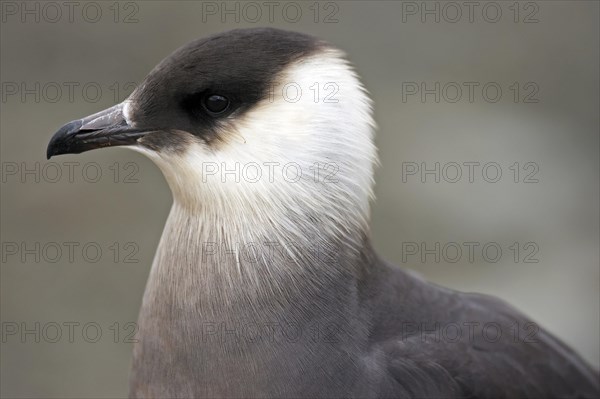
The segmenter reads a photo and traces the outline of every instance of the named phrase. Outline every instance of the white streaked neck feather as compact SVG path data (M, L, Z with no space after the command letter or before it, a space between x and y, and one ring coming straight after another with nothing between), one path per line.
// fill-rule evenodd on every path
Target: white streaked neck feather
M248 282L264 280L265 274L296 273L279 269L318 263L307 249L322 245L334 245L351 251L362 244L361 240L367 232L376 152L373 142L374 123L371 117L370 101L353 71L338 51L330 49L292 64L279 76L270 96L243 115L233 115L219 127L222 140L217 143L207 143L195 138L184 153L156 152L139 148L161 168L173 193L174 202L157 255L155 267L188 269L187 275L200 264L205 273L222 273L225 285L236 285L240 275ZM260 265L252 264L240 252L232 257L208 260L199 243L206 245L215 244L221 248L254 243L260 245L256 258L261 259ZM288 257L277 261L264 247L264 241L279 243ZM189 285L188 289L197 291L199 287ZM178 285L188 286L185 282L178 281Z

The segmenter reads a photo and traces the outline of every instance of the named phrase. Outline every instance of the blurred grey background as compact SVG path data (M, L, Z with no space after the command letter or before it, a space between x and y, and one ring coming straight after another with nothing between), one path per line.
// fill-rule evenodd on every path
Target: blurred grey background
M599 2L479 2L471 16L464 2L321 2L275 2L272 21L262 1L248 7L243 3L229 2L222 22L222 2L74 2L2 2L1 36L1 230L2 252L1 275L1 397L125 398L132 345L128 343L129 321L135 323L151 261L172 199L159 169L142 156L126 149L111 149L45 160L47 140L62 123L96 112L124 99L154 65L179 46L200 36L239 27L270 26L311 33L346 50L374 99L381 162L372 212L373 243L384 257L437 283L460 290L493 294L505 299L568 343L595 366L599 367ZM402 174L407 167L433 168L440 163L440 177ZM439 103L433 95L410 94L414 87L434 89L439 81ZM464 162L479 162L471 183ZM466 242L476 242L473 259L469 259ZM421 244L435 252L422 259ZM499 167L503 176L495 183L490 183ZM463 176L453 184L457 163ZM464 249L457 259L452 242ZM471 102L467 82L475 82ZM455 102L457 86L462 88L462 98ZM494 166L482 176L482 165ZM503 91L495 102L497 86ZM503 251L495 261L497 246Z

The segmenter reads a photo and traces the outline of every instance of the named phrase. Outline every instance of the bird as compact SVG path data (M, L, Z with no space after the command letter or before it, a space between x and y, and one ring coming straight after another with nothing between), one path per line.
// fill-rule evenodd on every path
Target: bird
M93 115L67 123L49 141L46 155L75 154L98 148L124 146L146 155L160 168L171 191L173 202L152 264L142 302L129 379L129 395L133 398L304 398L433 398L600 397L599 373L564 343L499 298L443 288L381 258L373 249L370 226L370 207L373 200L374 171L378 164L372 101L345 52L325 41L304 33L268 28L230 30L195 40L174 51L152 70L125 101Z

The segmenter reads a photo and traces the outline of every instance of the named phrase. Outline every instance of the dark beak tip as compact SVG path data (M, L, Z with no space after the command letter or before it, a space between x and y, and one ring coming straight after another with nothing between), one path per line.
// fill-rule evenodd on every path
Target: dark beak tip
M64 125L53 135L48 144L46 154L48 160L53 156L63 154L68 152L68 145L72 140L74 135L79 132L82 125L82 120L75 120Z
M51 140L47 147L46 153L47 161L55 155L57 155L57 153L56 149L54 145Z
M140 136L148 132L136 129L127 124L122 112L122 105L118 104L114 106L87 117L69 122L60 128L50 139L46 152L47 160L56 155L69 154L77 154L94 149L112 146L131 145L135 144Z

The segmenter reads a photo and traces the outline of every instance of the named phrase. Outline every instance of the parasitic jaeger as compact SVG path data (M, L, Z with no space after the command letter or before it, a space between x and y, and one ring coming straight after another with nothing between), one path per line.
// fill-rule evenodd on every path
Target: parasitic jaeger
M47 157L111 146L127 146L148 156L160 167L173 193L173 204L152 266L142 304L130 378L130 396L163 398L204 397L288 397L433 398L600 397L598 375L573 351L543 329L537 332L534 342L515 338L514 327L527 324L527 317L496 298L458 292L423 281L378 257L370 244L369 211L377 153L373 142L374 128L369 97L343 53L327 43L305 34L261 28L235 30L196 40L175 51L155 67L127 100L106 110L63 126L49 141ZM502 331L496 339L487 339L482 327L491 323ZM325 83L334 83L335 101L331 101ZM241 179L229 179L224 174L245 171Z

